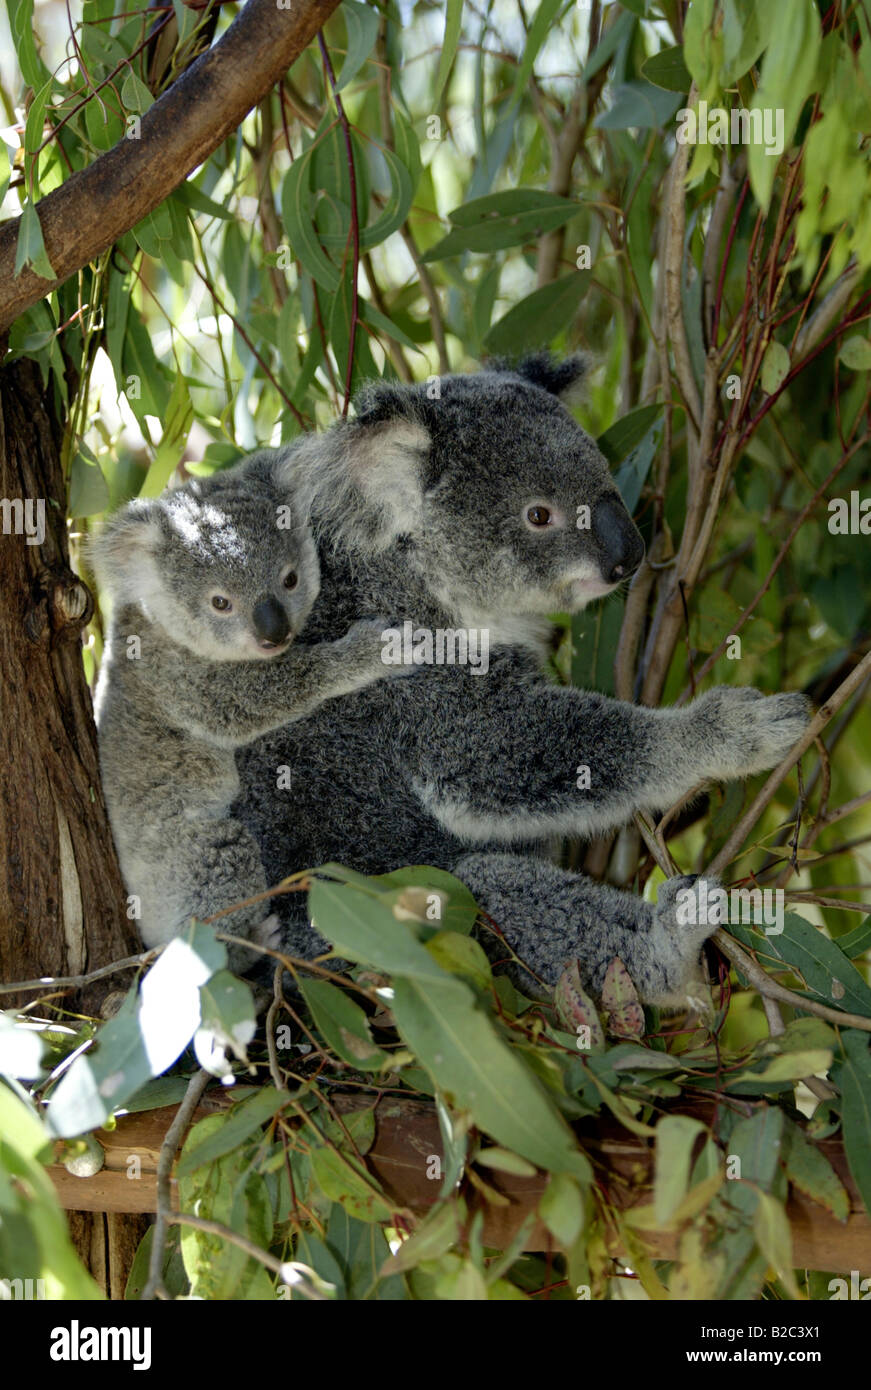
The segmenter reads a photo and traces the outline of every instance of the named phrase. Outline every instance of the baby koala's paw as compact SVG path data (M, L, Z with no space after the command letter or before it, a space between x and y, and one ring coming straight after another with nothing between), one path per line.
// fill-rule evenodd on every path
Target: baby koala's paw
M391 627L390 621L382 617L373 616L356 620L349 628L345 640L355 644L359 643L378 649L383 647L385 637Z
M406 677L420 670L420 666L405 660L405 653L402 638L402 623L381 617L358 620L349 630L348 637L367 645L371 644L380 665L380 675L389 678Z
M274 913L248 926L242 927L238 934L240 939L271 950L280 950L282 943L282 931L279 916ZM254 969L258 962L265 960L268 966L268 959L249 949L243 944L235 945L227 942L228 968L236 976L242 976Z
M811 717L810 701L801 693L784 693L768 696L750 687L717 687L699 698L690 708L701 722L703 739L707 739L707 775L720 779L748 776L777 766L801 737Z
M272 913L255 926L250 933L250 939L256 944L272 950L279 950L282 943L282 933L280 919L276 913Z

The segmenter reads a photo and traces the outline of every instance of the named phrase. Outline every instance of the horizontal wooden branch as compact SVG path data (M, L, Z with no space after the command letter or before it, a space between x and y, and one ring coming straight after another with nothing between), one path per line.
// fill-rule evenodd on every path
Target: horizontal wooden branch
M122 1212L154 1212L157 1205L157 1166L160 1147L177 1110L176 1106L119 1117L115 1130L96 1132L106 1152L106 1166L92 1178L73 1177L58 1163L48 1169L63 1206L70 1210ZM375 1104L375 1138L365 1160L395 1206L423 1214L436 1202L442 1182L427 1175L434 1170L429 1158L443 1152L435 1106L389 1095ZM787 1209L792 1233L795 1267L847 1272L856 1269L867 1271L871 1246L871 1223L850 1176L840 1140L828 1139L816 1143L834 1167L850 1195L850 1215L845 1223L838 1222L827 1210L791 1189ZM597 1124L594 1139L583 1138L585 1149L608 1187L610 1199L617 1208L625 1209L651 1202L653 1149L647 1141L632 1137L615 1122L604 1120ZM536 1207L549 1181L546 1174L524 1177L488 1171L487 1182L506 1196L508 1205L485 1208L484 1244L504 1250ZM673 1234L643 1232L642 1240L655 1258L674 1258L678 1242ZM340 1115L373 1107L373 1096L333 1093L330 1101ZM528 1250L547 1250L552 1242L542 1223L536 1218L526 1242ZM213 1099L208 1093L194 1118L198 1119L227 1106L225 1092ZM710 1124L714 1105L692 1106L692 1115ZM132 1155L139 1158L139 1176L130 1176ZM620 1255L616 1234L611 1232L612 1254Z
M125 138L36 204L46 251L57 278L54 282L42 278L26 266L17 277L14 272L20 218L0 226L0 332L6 329L19 315L108 248L160 204L199 165L206 160L283 75L337 7L339 0L295 0L287 9L273 0L249 0L220 41L205 53L142 115L138 139Z

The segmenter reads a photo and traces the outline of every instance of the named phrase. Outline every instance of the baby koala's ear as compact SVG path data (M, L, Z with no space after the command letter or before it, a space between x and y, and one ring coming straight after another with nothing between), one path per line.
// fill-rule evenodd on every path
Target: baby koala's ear
M291 485L286 466L287 450L264 448L256 451L235 462L231 467L218 471L202 484L204 495L210 487L224 490L241 482L250 486L254 490L286 492Z
M100 587L108 592L116 604L141 597L156 569L156 552L164 536L162 507L158 500L134 499L107 520L99 533L88 542L88 555Z

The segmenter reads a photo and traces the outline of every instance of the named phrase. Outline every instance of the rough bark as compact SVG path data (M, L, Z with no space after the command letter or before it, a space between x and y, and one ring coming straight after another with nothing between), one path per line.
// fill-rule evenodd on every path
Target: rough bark
M7 982L47 975L77 974L140 950L127 919L125 892L117 865L100 784L95 730L80 649L80 635L94 607L90 592L70 569L66 525L66 494L59 453L60 431L52 409L52 389L45 390L37 363L21 359L0 371L0 499L44 501L45 536L42 544L30 544L25 534L0 534L0 932L0 978ZM117 982L113 978L84 997L91 1005ZM4 510L0 526L14 524L14 516Z

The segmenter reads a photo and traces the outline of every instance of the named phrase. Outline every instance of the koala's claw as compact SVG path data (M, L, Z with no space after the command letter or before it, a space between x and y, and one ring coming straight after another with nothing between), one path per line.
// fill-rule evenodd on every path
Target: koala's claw
M701 945L716 928L717 923L708 921L704 903L720 885L717 879L686 875L673 877L660 885L654 910L651 946L654 965L646 999L665 1009L685 1009L691 1000L705 999L706 987L701 958Z
M719 778L741 777L767 770L779 764L805 731L811 712L810 702L801 693L784 693L768 696L750 687L717 687L698 701L698 713L704 722L711 762L710 775Z

